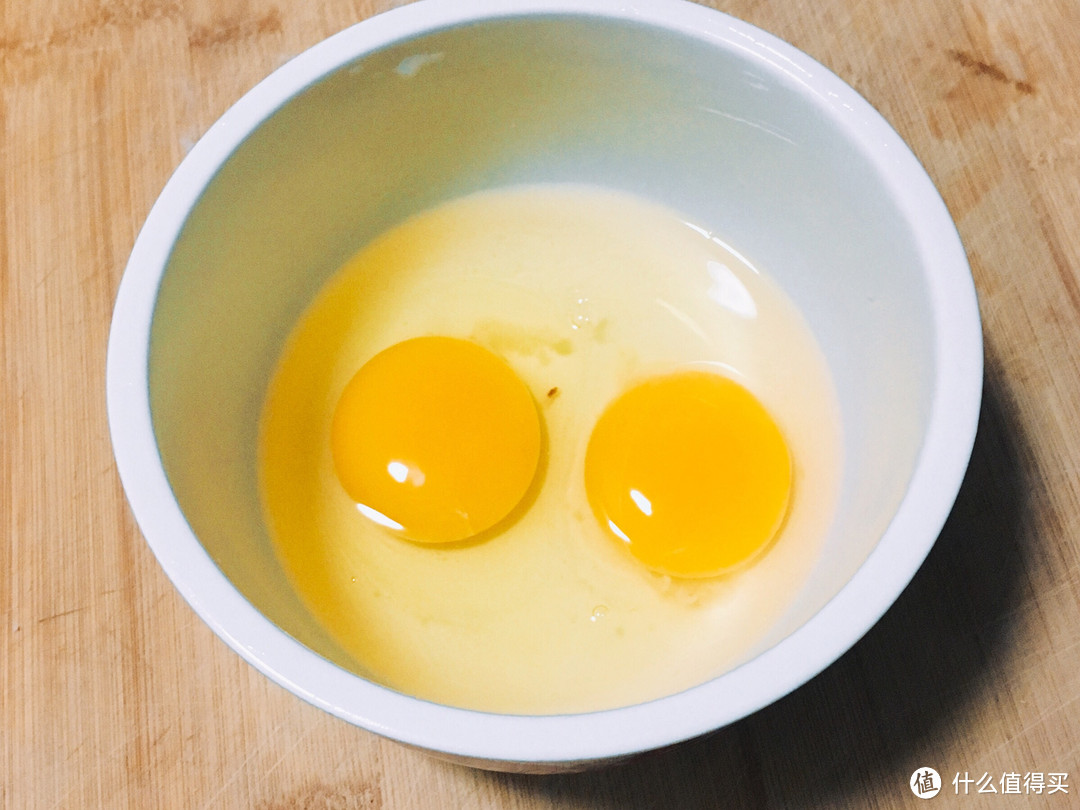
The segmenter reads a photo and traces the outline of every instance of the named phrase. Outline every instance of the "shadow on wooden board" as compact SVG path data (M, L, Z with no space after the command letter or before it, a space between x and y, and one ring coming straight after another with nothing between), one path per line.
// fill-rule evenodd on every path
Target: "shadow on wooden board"
M559 776L490 775L486 778L509 781L517 791L537 793L560 804L593 808L760 808L808 806L858 806L859 798L878 786L877 796L889 795L888 784L896 784L897 804L905 800L912 767L935 766L943 775L968 763L923 762L919 752L934 750L934 740L962 733L965 715L976 710L980 700L993 700L995 659L1004 655L1014 626L1011 617L1020 600L1019 586L1035 538L1029 532L1029 497L1034 479L1032 460L999 366L988 356L982 410L972 460L952 513L934 549L894 606L846 655L798 690L744 720L699 739L648 754L606 770Z

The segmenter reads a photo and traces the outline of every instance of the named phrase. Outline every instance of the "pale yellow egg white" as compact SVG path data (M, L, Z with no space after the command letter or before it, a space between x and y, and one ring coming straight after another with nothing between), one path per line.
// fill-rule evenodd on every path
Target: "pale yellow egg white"
M488 191L453 201L404 222L366 247L331 280L291 334L268 392L260 434L260 478L267 523L281 562L307 606L355 659L357 671L400 691L455 706L514 713L554 713L594 710L638 702L691 687L734 666L756 647L794 598L814 563L834 509L841 470L839 419L827 367L802 317L778 287L704 230L661 207L626 194L584 186L550 185ZM470 338L504 357L533 393L544 422L546 451L538 478L510 526L463 544L432 548L402 540L360 515L336 479L327 438L337 399L357 368L386 347L421 334ZM583 459L591 428L607 403L637 380L688 366L717 369L736 378L765 404L787 437L795 468L791 507L779 536L765 554L737 573L708 581L679 581L649 573L597 524L583 491Z

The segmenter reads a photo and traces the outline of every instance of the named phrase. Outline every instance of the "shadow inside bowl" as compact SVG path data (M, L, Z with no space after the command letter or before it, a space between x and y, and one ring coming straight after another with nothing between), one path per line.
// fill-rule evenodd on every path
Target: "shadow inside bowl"
M949 519L928 558L893 607L848 653L804 686L754 715L702 738L640 756L630 762L597 772L542 777L487 773L482 778L502 780L517 790L592 808L680 808L828 806L857 806L875 783L895 782L901 791L913 766L946 766L920 755L961 721L993 687L997 667L1015 630L1014 613L1023 598L1019 586L1031 554L1026 529L1033 472L1031 458L1002 371L988 349L982 410L970 465Z

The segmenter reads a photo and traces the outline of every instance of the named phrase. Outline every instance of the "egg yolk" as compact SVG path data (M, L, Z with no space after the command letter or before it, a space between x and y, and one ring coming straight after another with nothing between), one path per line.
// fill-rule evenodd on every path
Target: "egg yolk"
M541 430L536 406L526 385L501 358L471 341L447 337L420 337L398 343L376 355L355 374L342 393L331 425L331 452L339 480L361 513L407 538L424 543L443 543L463 540L487 530L508 516L526 494L537 471L541 449Z
M778 530L787 510L792 480L792 465L789 450L780 429L759 401L743 386L720 374L690 370L650 380L628 390L611 403L599 419L590 438L585 458L585 484L590 504L601 523L650 569L676 577L706 577L724 573L747 561L768 544Z

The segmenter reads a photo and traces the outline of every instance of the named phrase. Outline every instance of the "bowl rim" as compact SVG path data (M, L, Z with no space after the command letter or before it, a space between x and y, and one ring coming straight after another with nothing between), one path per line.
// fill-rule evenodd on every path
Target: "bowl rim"
M819 673L854 645L900 595L928 554L950 512L970 459L981 404L983 351L978 303L965 252L948 210L925 170L905 142L869 103L828 69L786 42L727 14L680 0L530 0L423 0L359 22L298 55L257 84L212 125L175 171L151 209L133 247L117 293L106 358L107 411L117 467L135 520L167 576L204 622L236 652L271 679L308 702L355 725L406 744L482 763L573 763L616 758L685 740L730 724L779 699ZM580 714L541 716L504 715L444 706L393 691L339 668L277 628L240 594L217 567L188 526L166 478L152 426L148 378L150 330L158 289L176 239L207 184L240 143L289 99L354 59L392 44L460 24L539 15L574 15L635 22L737 51L795 83L867 156L908 220L923 267L932 311L936 365L926 434L907 492L882 538L848 583L811 619L773 647L723 675L679 693L632 706Z

